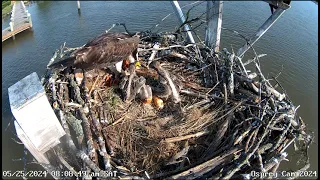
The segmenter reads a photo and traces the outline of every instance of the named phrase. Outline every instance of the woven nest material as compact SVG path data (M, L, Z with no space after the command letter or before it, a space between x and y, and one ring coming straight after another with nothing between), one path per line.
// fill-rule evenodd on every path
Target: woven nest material
M156 57L152 60L160 62L161 66L169 75L178 91L181 101L175 104L171 93L167 98L160 98L164 104L163 109L153 102L147 103L136 95L131 102L123 102L123 89L119 88L119 82L125 77L111 81L107 78L112 74L107 70L96 70L84 73L82 83L78 85L74 76L78 77L76 70L69 68L62 71L51 72L45 79L44 83L48 97L54 109L66 113L66 120L71 131L71 136L78 150L82 149L103 172L109 166L122 177L131 178L135 177L164 179L213 177L218 178L244 177L252 171L263 172L276 172L280 162L286 159L287 154L285 150L293 143L297 151L306 152L311 142L311 136L305 132L305 126L301 118L296 115L296 108L285 93L281 93L269 82L265 80L260 70L255 73L248 74L242 61L233 54L226 51L215 53L209 48L198 45L187 45L175 35L162 33L156 36L146 33L139 46L140 68L136 70L136 78L143 76L146 80L145 84L150 86L153 90L158 87L161 74L153 68L148 68L149 61L155 44L160 42L160 49L156 50ZM309 158L303 155L305 162L307 168ZM65 158L70 164L74 164L72 159ZM256 63L254 60L247 63Z

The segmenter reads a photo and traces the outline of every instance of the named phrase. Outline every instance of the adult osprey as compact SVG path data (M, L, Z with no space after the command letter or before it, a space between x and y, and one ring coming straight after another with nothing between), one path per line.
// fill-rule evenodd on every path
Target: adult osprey
M124 93L124 100L127 101L131 98L131 89L132 79L134 75L135 69L134 62L137 60L138 56L137 50L140 39L138 35L130 36L129 34L119 33L105 33L90 41L83 47L73 52L70 57L57 62L54 62L47 67L53 69L63 69L67 67L73 67L82 69L86 70L90 70L96 68L101 68L108 67L110 70L115 71L115 68L120 74L122 71L122 64L123 60L128 59L130 62L129 71L130 69L130 75L129 80L127 83L127 87Z
M59 69L67 67L73 67L88 70L101 67L112 67L118 63L118 66L116 68L120 73L121 69L121 62L127 58L131 62L129 63L134 63L137 57L137 50L140 39L137 35L132 36L122 33L115 32L111 33L105 33L89 41L86 45L79 49L73 52L70 57L57 62L54 62L47 67L53 69Z

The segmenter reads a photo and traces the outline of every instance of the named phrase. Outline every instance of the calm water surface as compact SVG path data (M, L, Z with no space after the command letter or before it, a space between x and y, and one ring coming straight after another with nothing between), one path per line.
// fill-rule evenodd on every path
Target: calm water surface
M33 31L27 31L16 36L15 40L10 39L2 44L2 158L2 170L22 170L24 162L12 160L21 158L23 153L23 146L13 142L11 138L16 138L13 134L13 117L10 110L7 89L16 82L33 72L37 72L40 76L44 73L46 66L54 51L65 41L68 47L81 46L90 39L110 28L113 23L126 23L129 30L134 31L144 30L152 27L168 14L173 12L170 2L163 1L155 2L81 2L81 14L78 13L76 2L59 2L39 1L27 7L32 16L33 26ZM258 54L264 53L268 55L261 59L262 71L270 77L281 71L283 65L282 73L279 79L295 105L302 105L297 111L307 124L309 129L314 132L315 142L309 152L311 159L311 170L318 170L318 84L318 5L312 2L301 2L293 1L290 8L256 44L255 48ZM223 27L237 31L248 37L270 16L270 10L268 4L263 2L233 2L225 1L223 12ZM229 49L234 48L235 51L244 44L244 40L223 29L221 46ZM178 23L174 13L155 29L155 31L173 31ZM191 11L191 16L200 15L205 9L204 2ZM282 169L297 169L296 162L283 163ZM296 160L294 152L289 149L289 160ZM2 29L9 26L8 18L2 21ZM203 38L203 29L199 29L198 35ZM120 27L115 27L113 31L125 31ZM252 57L252 52L248 52L247 58ZM39 168L39 165L33 165L29 168ZM181 2L182 7L190 2ZM11 125L8 127L9 121Z

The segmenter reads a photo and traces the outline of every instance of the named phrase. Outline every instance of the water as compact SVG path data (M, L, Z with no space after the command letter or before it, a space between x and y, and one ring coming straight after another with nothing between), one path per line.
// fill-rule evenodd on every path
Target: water
M32 16L33 31L27 31L16 36L15 42L11 39L2 44L2 149L2 170L23 170L23 162L11 160L21 158L23 153L23 146L13 142L11 138L17 139L13 134L13 117L10 110L7 88L31 73L36 71L40 76L44 73L46 66L54 51L66 41L68 47L81 46L90 39L110 28L113 23L126 23L129 30L134 31L144 30L152 27L161 21L167 14L172 13L172 8L170 2L163 1L153 2L110 2L81 2L81 14L77 10L77 2L61 2L39 1L27 7ZM312 145L309 152L311 164L310 170L318 170L318 128L318 75L318 5L312 2L301 2L293 1L290 8L254 46L258 54L264 53L268 55L261 59L262 71L270 77L275 75L281 71L280 77L278 78L294 103L301 106L298 110L299 115L303 118L310 130L314 132L316 144ZM263 2L233 2L225 1L223 12L223 27L237 31L248 37L267 19L271 12L267 3ZM244 44L243 40L230 32L223 29L220 46L236 50ZM154 30L165 31L173 31L178 24L174 13ZM191 18L201 14L205 9L205 3L202 3L191 11ZM297 169L296 164L292 162L284 163L282 168L289 169ZM2 29L9 25L9 18L2 20ZM124 31L123 27L115 27L112 31ZM289 151L291 155L288 160L297 160L293 153ZM199 29L198 33L203 39L203 29ZM247 57L253 57L253 52L249 51ZM181 7L191 2L180 2ZM29 168L40 168L37 164ZM12 123L8 128L8 122ZM185 7L184 12L189 9Z

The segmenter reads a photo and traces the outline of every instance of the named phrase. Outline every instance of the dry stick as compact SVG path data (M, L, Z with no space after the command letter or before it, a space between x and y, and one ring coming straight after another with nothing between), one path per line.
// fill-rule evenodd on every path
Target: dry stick
M242 62L241 58L237 56L235 56L235 57L237 61L239 65L240 63L240 67L241 67L243 72L244 72L247 77L248 75L247 71L243 63Z
M247 90L243 89L239 87L237 90L239 92L247 96L248 96L248 98L253 100L253 101L257 103L261 101L260 97L252 93Z
M203 155L202 157L204 157L208 156L214 152L220 144L223 137L224 137L230 123L234 113L232 112L231 112L219 126L218 129L218 130L213 141L210 144L206 151Z
M257 151L258 154L263 154L268 150L271 148L272 148L273 144L271 143L267 143L267 144L260 146L258 150Z
M230 51L229 53L225 47L223 50L225 54L226 53L227 56L231 56L232 55L234 59L235 58L237 61L235 62L239 62L236 64L239 64L242 69L242 71L246 74L244 75L248 76L247 71L245 67L245 66L244 62L243 64L241 58L237 56L233 53L231 54Z
M126 114L127 113L123 114L123 116L122 117L118 119L114 122L111 124L113 126L117 124L126 118L126 115L125 117Z
M266 56L268 54L259 54L258 56L253 58L254 59L250 59L248 60L244 63L242 64L245 66L255 61L259 58Z
M260 128L260 127L260 126L256 128L258 129L255 129L253 133L252 142L250 146L247 147L249 151L249 149L251 149L254 144L258 133ZM249 143L247 144L249 145Z
M295 136L293 139L291 139L289 143L284 147L282 149L280 152L281 153L285 151L294 141L296 138Z
M188 57L175 51L171 51L169 54L169 56L176 57L184 60L188 60Z
M204 100L198 102L191 105L186 108L186 110L189 110L193 108L198 107L204 104L209 103L212 101L208 99L204 99Z
M61 109L59 112L59 115L62 126L64 129L66 133L66 137L67 143L69 147L75 146L73 140L71 138L70 130L67 123L64 112ZM73 153L72 153L71 152L71 157L72 155L74 159L75 157Z
M107 173L99 168L93 161L91 161L89 157L82 151L78 151L77 154L77 156L81 158L85 163L86 164L96 173L100 176L99 177L105 178L108 177L108 173Z
M100 154L103 158L104 163L105 167L105 170L111 170L110 160L110 156L107 153L104 139L103 138L102 131L101 133L102 128L98 120L91 114L91 118L92 120L94 128L95 126L95 130L94 132L98 138L98 140L100 148Z
M233 144L234 145L238 144L239 143L248 135L252 128L251 126L246 130L237 138ZM251 138L252 134L251 134L248 139L249 140Z
M245 158L245 159L240 162L239 165L231 170L229 170L223 178L224 179L230 179L236 172L240 170L243 165L245 165L252 156L258 149L260 145L264 139L264 137L268 134L269 130L269 127L275 116L275 114L270 121L268 123L264 130L264 132L262 136L258 142L255 147Z
M93 145L93 140L92 133L90 127L90 123L83 110L83 108L80 108L78 111L82 119L83 126L84 132L86 136L87 140L88 152L90 159L93 159L91 160L95 161L97 160L97 156ZM98 163L97 161L96 163Z
M201 136L209 134L209 132L207 131L201 131L203 132L199 132L197 133L184 136L175 137L171 138L167 138L163 140L165 141L163 142L170 143L181 141L188 139L197 137L201 137Z
M67 107L80 108L83 106L81 105L76 103L70 102L71 103L66 103L65 106Z
M55 71L49 80L50 84L51 82L52 88L51 86L52 90L51 88L52 92L52 97L54 102L56 102L57 99L56 86L55 87L56 80L58 76L56 72Z
M265 169L264 170L263 160L261 154L260 155L257 151L256 153L257 158L258 156L259 170L259 171L263 172Z
M194 179L200 177L209 172L222 163L228 156L232 155L241 151L242 150L238 148L234 148L226 152L225 153L211 159L201 164L187 170L178 174L172 176L166 179L186 179L190 178Z
M107 121L107 119L105 119L106 117L104 114L104 109L101 105L99 108L99 118L100 122L102 125L103 126L108 123L106 123Z
M70 130L64 117L64 115L63 111L60 110L60 119L63 127L66 133L66 137L67 143L70 149L76 153L71 153L72 155L76 154L76 156L81 157L77 155L79 154L78 153L83 151L78 151L72 139L70 134ZM91 163L89 162L85 163L90 167ZM84 167L87 168L87 166Z
M285 94L282 94L278 92L278 91L271 87L267 85L266 86L266 90L268 91L276 97L277 97L278 100L281 101L285 98Z
M255 85L253 80L248 78L249 77L245 77L235 74L235 78L236 77L238 81L246 83L251 90L256 94L260 94L260 89L255 86L257 85Z
M288 125L287 126L287 127L282 133L279 137L277 141L271 150L272 151L273 151L279 147L281 143L284 139L285 136L289 130L291 126L291 122L290 121Z
M60 103L61 110L64 110L65 108L65 106L63 100L64 88L62 84L59 84L58 88L59 86L59 93L57 94L59 105Z
M212 98L217 99L224 100L226 99L218 96L212 95L206 95L199 92L198 93L182 89L180 92L180 93L196 97L205 99ZM230 100L232 99L227 99L228 102L238 103L241 101Z
M154 51L154 50L158 51L163 50L174 48L180 48L178 47L185 48L190 47L196 45L194 44L189 44L185 45L174 45L166 47L160 48L156 48L142 49L138 49L139 52L150 51Z
M73 89L75 96L75 97L79 104L83 106L85 103L81 96L80 89L74 79L74 75L72 74L69 75L70 84L73 88Z
M228 88L231 96L233 96L234 92L234 84L233 69L234 58L234 54L232 53L229 57L226 62L227 66L228 71L229 69L228 75L229 73L228 82Z
M108 113L107 109L105 107L103 110L104 119L105 125L108 125L109 124Z
M96 85L96 84L98 81L100 76L98 75L96 78L96 79L93 84L89 92L88 96L89 98L91 94Z
M70 99L69 98L69 90L67 84L62 84L64 91L63 102L65 103L65 107L67 102L68 103Z
M84 134L86 135L87 141L88 150L89 156L91 159L97 160L97 156L95 151L93 147L93 140L89 121L86 116L82 107L78 109L78 111L82 119ZM81 98L80 89L74 80L74 76L75 75L71 74L69 76L70 83L74 90L75 96L78 102L82 105L86 104L85 103L83 99Z
M266 90L273 94L277 97L279 101L281 101L285 98L285 94L282 94L278 92L278 91L273 88L269 82L270 81L267 81L262 73L260 68L258 64L255 62L256 69L258 70L258 75L262 78L263 82L265 82L268 84L265 84L266 88Z
M81 148L83 144L84 134L83 129L81 123L82 121L77 119L77 118L74 117L71 113L67 113L66 115L67 117L66 119L69 125L71 125L71 126L75 132L76 133L76 137L78 141L78 144Z
M224 102L226 105L228 100L227 89L226 84L224 81L223 86L224 98Z
M63 157L59 154L57 154L58 157L61 163L66 167L67 167L67 169L73 173L73 175L77 177L78 179L78 173L72 166L67 163Z
M218 84L219 86L220 82L220 81L216 83L206 94L206 95L210 95L208 94L217 87Z
M108 137L107 132L105 129L102 129L102 133L104 137L106 144L108 151L109 149L109 153L112 157L114 155L114 151L113 147L112 147Z
M282 153L281 153L267 162L264 166L264 171L261 172L266 172L270 170L274 165L278 164L287 157L288 153L284 152Z
M157 52L156 48L157 50L160 46L160 44L156 43L155 44L153 47L154 50L152 50L152 53L148 60L147 64L149 67L150 64L154 59L157 53Z

